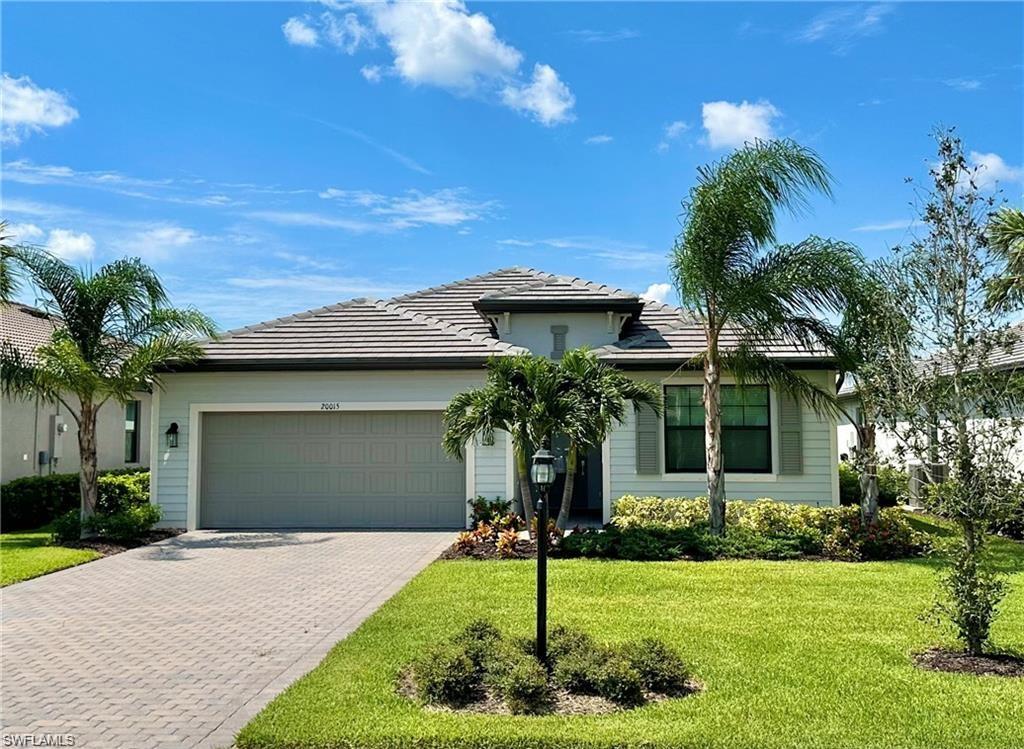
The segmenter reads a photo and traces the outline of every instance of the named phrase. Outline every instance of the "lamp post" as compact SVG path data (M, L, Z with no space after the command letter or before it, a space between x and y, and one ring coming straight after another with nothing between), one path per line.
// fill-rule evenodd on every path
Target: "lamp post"
M536 656L541 663L547 663L546 622L547 577L548 514L547 497L549 489L555 478L554 457L550 451L542 447L532 456L531 478L538 491L538 499L536 505L537 531L537 589Z

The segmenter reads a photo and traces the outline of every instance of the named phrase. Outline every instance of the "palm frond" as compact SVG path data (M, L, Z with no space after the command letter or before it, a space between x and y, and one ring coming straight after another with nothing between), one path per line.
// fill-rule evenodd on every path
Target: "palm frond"
M817 414L833 416L838 414L837 401L834 387L826 389L820 387L795 371L784 362L767 356L745 345L742 345L722 355L722 362L734 375L740 387L747 384L767 384L777 391L786 392L803 403Z
M1024 211L1018 208L1004 207L990 218L987 228L987 235L990 249L1006 264L1002 276L992 281L988 290L988 301L991 307L1004 312L1019 308L1024 302Z

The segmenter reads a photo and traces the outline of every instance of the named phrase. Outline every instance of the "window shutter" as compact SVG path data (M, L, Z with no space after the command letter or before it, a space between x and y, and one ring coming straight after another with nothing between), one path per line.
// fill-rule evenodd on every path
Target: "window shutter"
M554 325L550 327L553 335L553 348L551 358L557 360L562 358L566 349L566 339L568 330L568 326L564 325Z
M802 429L802 410L800 401L788 392L779 391L779 456L780 464L778 473L783 474L801 474L803 470Z
M660 420L658 414L651 408L647 406L641 406L636 411L636 470L638 474L661 474L660 453Z

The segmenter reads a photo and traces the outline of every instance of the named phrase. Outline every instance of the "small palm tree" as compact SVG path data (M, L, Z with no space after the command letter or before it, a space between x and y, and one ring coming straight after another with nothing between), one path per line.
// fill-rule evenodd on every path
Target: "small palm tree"
M485 444L493 442L494 431L504 430L512 441L517 481L523 505L523 514L529 523L533 515L532 494L529 475L529 456L534 448L547 443L557 424L564 420L564 401L559 398L556 368L547 358L521 354L510 357L492 357L487 364L487 382L483 387L465 391L455 396L446 408L443 418L445 429L442 442L446 453L461 460L468 442L479 437Z
M628 404L650 407L661 413L661 399L659 389L655 384L633 379L613 367L602 362L591 352L584 349L575 349L565 353L558 366L560 396L565 402L564 407L559 410L567 415L563 423L557 426L557 431L567 435L569 442L566 458L566 474L561 504L557 520L557 528L564 530L567 524L574 490L576 472L580 454L603 444L614 425L624 422Z
M1020 305L1024 298L1024 210L1007 206L1002 208L989 219L987 233L990 249L1006 263L1002 277L993 282L989 290L989 302L998 309L1006 311Z
M8 224L6 220L0 220L0 302L6 302L11 300L17 291L19 286L18 279L15 272L13 255L16 248L9 243L12 237L8 232Z
M721 380L723 369L730 369L740 383L753 380L785 389L818 411L834 409L835 393L820 389L765 352L784 341L816 350L834 340L834 328L818 319L821 313L842 313L849 291L860 278L861 258L853 246L813 236L799 243L770 248L776 241L776 213L781 209L796 210L804 206L808 192L831 193L827 169L815 153L787 139L749 143L721 161L698 169L698 180L683 205L683 227L673 250L671 273L682 305L694 314L705 334L704 350L695 360L703 368L707 483L712 533L725 533L725 494L721 437Z
M38 348L32 356L24 356L6 340L0 349L0 366L4 394L34 396L50 402L61 402L77 423L81 465L80 480L83 519L95 512L98 489L96 427L97 412L110 399L123 403L132 399L134 393L159 384L158 368L171 363L194 361L203 354L195 337L213 335L213 323L198 311L168 307L166 294L156 274L138 259L119 260L104 266L94 273L78 269L39 249L16 247L11 256L46 299L45 306L61 320L49 343Z

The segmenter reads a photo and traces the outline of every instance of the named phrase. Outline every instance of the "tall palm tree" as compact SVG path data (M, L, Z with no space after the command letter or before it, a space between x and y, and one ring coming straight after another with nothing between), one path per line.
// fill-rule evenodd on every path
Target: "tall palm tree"
M566 416L564 399L559 398L556 368L547 358L520 354L512 357L492 357L487 364L487 380L484 386L457 394L446 408L443 419L445 427L442 443L447 454L462 460L466 443L479 437L485 444L492 442L495 430L505 430L512 442L517 480L523 507L523 514L529 523L533 516L532 492L529 475L529 456L534 448L547 443L555 428Z
M993 252L1005 262L1005 268L1002 277L993 282L989 290L989 302L997 308L1006 311L1024 302L1024 213L1021 209L1004 206L989 219L987 231L989 245Z
M661 413L661 399L659 389L655 384L634 379L601 361L591 352L581 348L566 352L558 364L559 396L566 402L561 411L567 414L565 420L555 428L569 439L566 460L566 473L561 504L556 523L558 528L564 530L567 524L574 490L575 478L580 454L603 444L612 428L625 420L628 404L650 407Z
M683 205L683 227L672 252L671 274L682 305L692 312L704 330L705 348L695 360L703 367L707 483L712 533L723 534L725 529L725 494L721 437L721 380L723 369L731 370L739 382L759 381L787 390L818 411L834 409L835 395L819 388L765 353L782 340L818 350L835 339L833 327L818 318L823 313L842 313L849 291L860 277L860 256L853 246L812 236L794 245L776 246L776 214L783 208L794 212L805 206L808 193L830 194L830 176L818 155L790 140L756 141L746 145L718 162L699 168L697 181Z
M45 306L61 320L50 342L26 357L5 340L0 348L0 368L4 394L35 396L51 402L61 402L77 424L81 464L80 479L83 518L95 512L98 488L96 430L97 411L110 399L123 403L133 399L133 393L159 385L158 369L168 363L195 361L203 353L195 337L213 335L213 322L196 310L167 307L167 296L156 274L138 259L117 260L93 272L81 270L40 249L17 247L12 256L46 300Z

